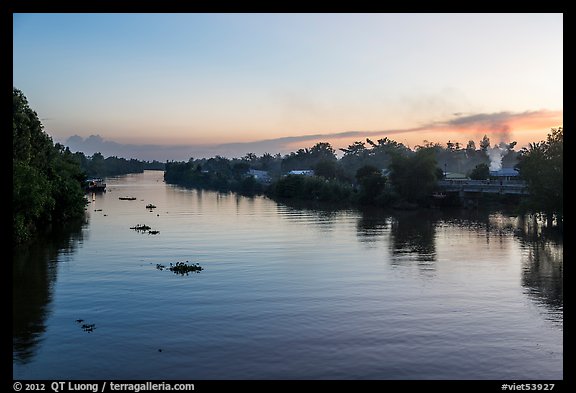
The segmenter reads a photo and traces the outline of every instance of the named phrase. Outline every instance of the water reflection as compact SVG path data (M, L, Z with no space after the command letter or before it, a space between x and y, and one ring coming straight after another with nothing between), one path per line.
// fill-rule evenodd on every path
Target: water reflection
M520 240L524 250L522 261L522 284L526 289L528 296L537 303L546 306L550 319L562 322L563 302L563 233L554 229L548 228L534 216L525 216L520 218L515 234Z
M361 215L358 220L356 228L358 238L360 242L370 244L381 240L385 233L389 230L391 219L390 215L380 210L371 208L362 209Z
M279 215L290 221L302 222L303 221L313 224L316 229L322 232L331 232L334 228L334 226L338 217L346 213L346 210L339 209L331 206L323 206L323 204L309 201L285 201L285 202L277 204L276 209Z
M21 364L27 363L32 359L45 331L45 321L50 311L49 306L52 298L53 286L56 280L58 259L61 255L70 255L82 240L82 229L86 221L80 220L52 232L33 244L13 249L13 360Z
M437 218L429 212L425 211L417 212L401 212L396 215L392 221L391 226L390 239L391 251L394 258L392 263L402 263L404 255L411 255L413 259L419 262L424 262L423 266L429 269L435 266L425 262L432 262L436 260L436 246L435 242L436 224Z
M528 215L517 216L502 212L492 212L480 210L444 210L396 211L392 212L375 209L364 209L357 221L357 236L359 241L371 247L376 247L387 242L391 255L390 263L394 266L404 265L417 262L419 270L431 272L436 269L438 229L444 226L449 228L460 227L464 231L477 233L484 236L489 247L506 249L510 237L515 237L520 240L522 248L522 286L526 288L527 295L539 305L544 306L550 319L562 321L563 303L563 233L553 228L548 228L537 217Z
M385 239L389 239L389 245L392 257L391 261L392 265L401 264L407 261L417 261L424 269L434 269L433 264L428 263L436 260L436 247L435 240L437 223L439 218L435 211L422 210L414 211L403 211L387 212L376 209L364 209L357 223L357 236L362 243L370 244Z

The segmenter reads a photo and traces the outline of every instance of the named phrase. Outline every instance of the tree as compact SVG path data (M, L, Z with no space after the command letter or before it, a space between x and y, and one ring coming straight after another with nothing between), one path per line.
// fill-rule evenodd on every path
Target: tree
M245 175L250 170L250 166L247 162L243 161L234 164L232 167L233 172L236 179L241 179L243 175Z
M260 161L261 169L264 170L270 170L275 159L274 158L270 153L266 152L261 156Z
M341 148L340 150L344 153L344 157L349 156L361 157L366 151L366 147L364 142L357 141L350 145L346 148Z
M476 165L474 169L471 171L469 175L470 179L475 180L485 180L489 178L490 176L490 171L489 166L485 163L481 163L477 165Z
M337 174L337 162L334 160L329 160L325 159L317 163L314 169L314 174L317 176L322 177L326 179L334 179Z
M388 167L392 156L396 154L404 154L408 149L402 144L385 137L381 139L378 139L376 144L367 137L366 142L372 147L364 153L365 158L362 163L364 164L372 165L378 168L383 169Z
M247 161L251 163L256 161L257 159L257 158L256 154L249 152L243 158L242 156L242 160Z
M321 161L327 160L332 161L336 161L335 151L329 143L325 142L319 142L312 147L309 151L311 158L317 163Z
M333 161L337 160L334 150L329 143L323 142L319 142L309 149L298 149L295 153L293 152L285 156L282 160L281 167L283 172L287 172L291 170L302 169L313 169L319 162L324 160Z
M358 169L356 173L356 178L360 186L359 202L364 205L375 205L377 200L379 200L384 191L386 183L386 179L378 168L370 165L365 165Z
M44 132L43 127L35 111L30 108L27 99L20 90L13 88L13 196L12 200L13 228L13 242L18 243L28 240L43 227L57 221L63 221L81 216L84 211L84 194L82 188L82 183L85 177L75 156L60 144L54 145L51 138Z
M490 139L485 134L480 142L480 150L483 150L481 151L486 152L489 147L490 149Z
M544 213L550 223L555 215L561 225L563 216L563 127L558 128L552 128L545 141L537 143L531 143L528 148L524 148L520 151L519 162L517 165L521 177L527 182L530 193L528 201L528 208L533 211Z
M434 151L434 147L419 148L413 155L395 155L389 168L391 169L390 180L400 196L405 200L409 202L422 202L432 191L437 181L437 175L436 170L437 166Z

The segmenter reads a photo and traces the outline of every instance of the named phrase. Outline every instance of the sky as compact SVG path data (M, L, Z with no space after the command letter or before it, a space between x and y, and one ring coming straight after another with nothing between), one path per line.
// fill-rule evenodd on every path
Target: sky
M545 139L549 131L563 124L563 13L375 13L256 14L82 13L13 14L13 86L22 91L54 141L68 145L73 150L147 160L185 160L212 156L240 157L248 153L286 153L327 141L337 150L357 141L387 137L413 148L427 142L458 142L465 146L470 139L477 144L486 134L493 143L517 141L517 149Z

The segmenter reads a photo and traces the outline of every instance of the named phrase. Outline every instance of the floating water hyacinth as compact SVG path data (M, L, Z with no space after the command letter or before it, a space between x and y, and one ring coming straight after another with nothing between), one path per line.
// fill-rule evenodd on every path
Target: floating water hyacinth
M82 319L77 319L76 322L82 329L84 332L88 332L89 333L93 332L96 328L94 323L89 324L87 323L83 323L86 322Z
M133 227L130 227L130 229L133 229L139 231L147 231L151 229L151 227L147 225L143 224L139 224Z
M170 263L170 266L166 267L165 265L160 264L156 264L156 268L159 270L163 270L167 269L177 274L183 275L187 275L190 273L198 273L204 269L197 263L193 264L189 264L187 260L186 262L177 262L174 264Z

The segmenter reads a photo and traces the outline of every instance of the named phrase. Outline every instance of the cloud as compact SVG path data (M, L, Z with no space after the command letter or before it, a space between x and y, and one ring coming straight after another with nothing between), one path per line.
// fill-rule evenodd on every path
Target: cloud
M194 147L186 145L164 145L142 144L126 144L105 140L99 135L91 135L85 139L78 135L73 135L67 139L63 144L69 147L71 151L76 152L80 151L89 156L99 152L106 157L113 156L121 157L129 159L133 158L141 160L146 160L150 161L155 160L163 161L168 160L186 160L190 158L190 154L194 152Z
M141 144L124 144L105 140L99 135L91 135L85 139L77 135L70 137L63 143L73 151L83 151L87 156L98 152L102 153L105 157L114 156L144 160L157 160L161 161L172 160L180 161L187 160L191 157L198 158L207 158L219 155L226 157L241 157L250 152L259 155L266 153L275 154L287 154L301 147L309 147L318 142L345 140L353 138L361 139L377 136L381 137L415 133L435 132L439 134L451 132L458 132L460 136L471 133L484 134L498 138L502 141L510 141L509 137L512 130L518 127L531 127L545 131L551 127L562 125L562 112L541 110L515 113L506 111L491 113L481 113L469 114L455 113L453 118L432 122L411 128L379 130L362 130L327 133L321 133L291 136L248 142L235 142L223 144L207 145L163 145Z
M509 112L500 112L496 113L492 113L488 114L484 113L463 116L459 114L456 118L447 121L434 123L430 124L430 127L438 126L442 127L471 128L481 128L494 131L508 132L510 128L508 124L511 119L518 116L517 114L513 114Z
M557 126L562 124L562 111L555 111L539 110L537 111L526 111L517 113L505 111L493 113L481 113L465 115L458 113L455 118L444 121L431 123L421 128L426 129L432 129L461 131L473 131L476 135L487 134L499 139L500 142L506 142L510 141L512 131L518 129L534 129L543 128L543 130L550 126Z

